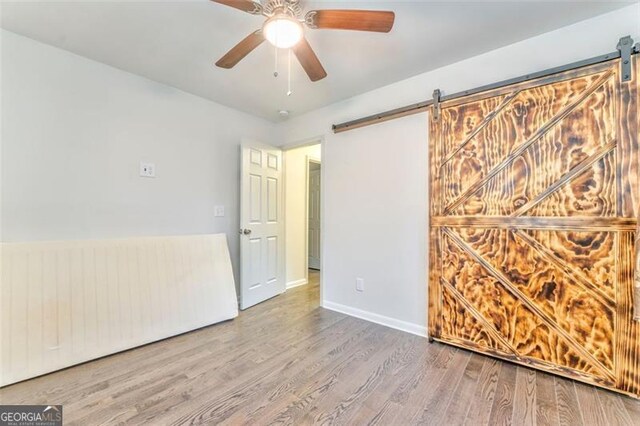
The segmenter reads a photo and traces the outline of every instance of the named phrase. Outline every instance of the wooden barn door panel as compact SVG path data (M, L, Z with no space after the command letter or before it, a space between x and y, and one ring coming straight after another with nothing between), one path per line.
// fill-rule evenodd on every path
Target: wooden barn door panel
M636 58L634 81L623 84L619 76L618 60L441 104L440 117L431 120L430 133L430 215L429 333L432 338L634 395L640 395L640 323L633 321L634 266L636 261L635 238L639 210L638 129L638 78Z

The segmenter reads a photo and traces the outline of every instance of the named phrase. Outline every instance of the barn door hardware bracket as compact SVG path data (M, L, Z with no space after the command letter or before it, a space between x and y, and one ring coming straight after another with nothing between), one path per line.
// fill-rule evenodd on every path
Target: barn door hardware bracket
M622 82L632 81L632 74L631 55L635 48L633 43L633 39L629 36L625 36L620 39L618 43L617 48L620 52L621 64L621 78Z
M440 100L441 102L441 93L440 89L436 89L433 93L433 120L435 121L439 120L441 109Z
M634 54L640 54L640 43L633 44L631 37L622 37L618 45L618 49L612 52L586 59L513 78L446 95L437 98L434 91L434 98L402 107L334 125L333 127L334 134L382 122L393 119L423 112L433 106L433 119L437 120L440 110L436 107L438 102L449 101L514 84L521 83L552 76L552 75L622 58L621 68L626 65L626 75L623 71L621 77L622 81L630 81L632 77L630 56Z

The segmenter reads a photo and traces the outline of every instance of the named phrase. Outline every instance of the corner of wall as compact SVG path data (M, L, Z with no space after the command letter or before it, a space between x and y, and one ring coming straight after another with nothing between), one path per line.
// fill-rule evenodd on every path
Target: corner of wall
M286 288L287 290L290 289L300 286L308 284L308 280L305 278L301 278L303 279L294 280L286 283Z
M321 305L323 308L361 319L385 326L422 337L427 337L427 330L425 326L400 320L382 315L333 302L326 300L322 300Z

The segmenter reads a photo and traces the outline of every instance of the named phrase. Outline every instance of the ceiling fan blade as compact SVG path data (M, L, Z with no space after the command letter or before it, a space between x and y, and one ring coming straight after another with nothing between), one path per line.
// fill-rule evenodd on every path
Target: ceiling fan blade
M307 40L303 37L298 43L291 48L305 71L313 82L323 79L328 75Z
M233 67L257 47L265 40L262 33L262 30L258 30L249 35L235 46L221 58L216 62L216 66L223 68L229 69Z
M318 10L308 12L306 16L307 25L312 28L323 29L335 29L364 31L381 32L387 33L392 29L395 18L395 13L391 11L351 10Z
M253 14L262 14L263 9L260 3L249 0L211 0L214 2L228 6Z

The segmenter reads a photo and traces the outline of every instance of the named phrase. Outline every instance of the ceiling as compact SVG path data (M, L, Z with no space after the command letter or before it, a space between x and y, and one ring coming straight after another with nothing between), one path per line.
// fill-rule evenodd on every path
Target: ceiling
M292 96L287 96L286 50L279 54L279 78L273 76L275 64L274 48L265 42L231 70L216 68L214 62L249 33L261 27L264 18L248 14L205 0L151 1L23 1L2 3L1 26L5 29L246 112L275 121L281 120L278 110L288 110L294 116L418 74L628 5L634 1L561 1L549 2L497 1L440 2L426 1L301 1L305 10L327 8L392 10L396 12L395 28L388 34L327 30L306 30L307 37L328 73L328 78L312 84L294 57L292 65Z

